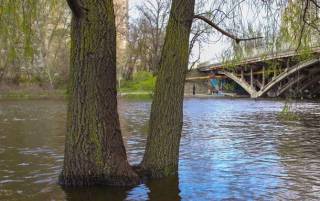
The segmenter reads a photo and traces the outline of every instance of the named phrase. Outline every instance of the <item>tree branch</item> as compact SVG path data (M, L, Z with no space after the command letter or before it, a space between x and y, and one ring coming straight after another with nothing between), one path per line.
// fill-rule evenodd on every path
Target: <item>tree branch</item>
M320 33L320 28L317 27L316 24L309 23L309 22L304 19L304 23L305 23L309 26L315 30Z
M318 1L315 0L309 0L318 8L320 8L320 4L316 2Z
M211 26L219 32L228 37L236 41L236 43L238 43L242 41L246 41L260 39L264 37L245 38L239 38L236 36L224 30L217 25L209 19L203 16L199 15L194 15L194 19L199 19L205 22L209 25Z
M83 13L82 7L80 5L78 1L79 0L67 0L67 2L71 10L75 17L79 18L82 17Z

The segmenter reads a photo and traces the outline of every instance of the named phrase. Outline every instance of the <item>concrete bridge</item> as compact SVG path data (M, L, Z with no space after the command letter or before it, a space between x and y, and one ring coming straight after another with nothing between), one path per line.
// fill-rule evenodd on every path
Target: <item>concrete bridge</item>
M243 88L252 98L267 97L276 97L291 93L295 95L310 97L320 93L320 47L315 47L305 52L299 53L293 50L291 51L280 52L273 54L267 54L235 61L228 61L221 63L215 63L207 65L201 65L195 70L187 76L187 83L208 82L213 79L225 79L233 81Z

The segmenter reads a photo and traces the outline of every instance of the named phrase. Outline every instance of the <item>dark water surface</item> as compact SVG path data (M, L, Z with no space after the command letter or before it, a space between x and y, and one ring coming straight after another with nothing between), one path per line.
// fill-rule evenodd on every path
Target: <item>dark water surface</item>
M283 106L283 102L262 100L258 101L243 99L186 99L184 109L185 113L180 155L179 176L160 180L152 181L130 189L124 189L104 187L63 190L56 182L63 162L63 156L66 114L66 105L64 101L43 100L21 101L0 101L0 200L12 201L17 200L21 201L28 200L32 201L55 200L89 201L146 200L172 201L181 200L316 200L320 200L320 104L312 102L303 102L295 104L294 108L302 118L294 122L286 122L278 119L278 115ZM150 102L146 101L135 102L129 101L120 101L119 107L124 138L126 145L129 159L131 163L139 163L143 155L146 138L147 123L149 115Z

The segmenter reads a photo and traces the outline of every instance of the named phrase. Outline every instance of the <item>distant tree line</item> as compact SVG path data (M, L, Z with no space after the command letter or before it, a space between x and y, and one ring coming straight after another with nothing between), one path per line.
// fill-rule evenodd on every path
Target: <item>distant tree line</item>
M1 27L0 34L0 57L0 83L5 84L24 85L37 84L47 88L55 88L64 87L68 79L68 72L70 40L70 28L71 14L65 1L54 0L50 1L40 0L13 1L3 0L0 6L0 23ZM232 48L225 51L222 57L228 58L234 55L252 54L253 49L262 46L271 49L287 43L292 48L304 48L310 45L319 43L319 2L315 0L299 1L278 0L274 1L258 1L254 7L250 1L237 1L197 0L195 7L195 12L205 15L208 19L215 22L230 33L236 34L240 37L251 37L264 36L259 40L246 41L240 44L235 40L224 40L231 44ZM172 1L166 0L147 0L133 8L138 16L130 18L128 38L128 46L122 59L123 65L118 65L119 79L132 80L134 72L145 71L157 75L162 50ZM214 40L220 40L221 36L206 23L196 20L192 25L189 48L189 68L192 68L200 62L201 52L204 44L213 42L212 35L216 36ZM257 19L253 22L247 21L247 17ZM250 12L250 16L245 16L246 9ZM119 12L116 5L115 14ZM263 20L260 14L264 13Z

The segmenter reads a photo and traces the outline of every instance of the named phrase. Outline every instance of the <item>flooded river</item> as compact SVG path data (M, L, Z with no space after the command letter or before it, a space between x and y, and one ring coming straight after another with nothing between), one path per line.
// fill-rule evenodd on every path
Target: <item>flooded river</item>
M163 201L194 200L198 201L217 200L320 200L320 103L310 102L299 102L292 106L301 118L296 121L283 121L278 118L279 114L283 107L284 103L280 101L237 99L185 99L184 112L184 123L180 153L179 176L153 181L131 188L118 189L120 188L101 187L77 189L63 189L57 185L57 179L62 167L66 118L66 105L65 101L49 100L0 101L0 200L13 201L33 201L56 200L81 201L109 201L126 200L131 201L150 200ZM120 100L119 107L123 135L127 150L130 163L134 164L139 163L143 155L146 138L147 125L151 101L128 101Z

